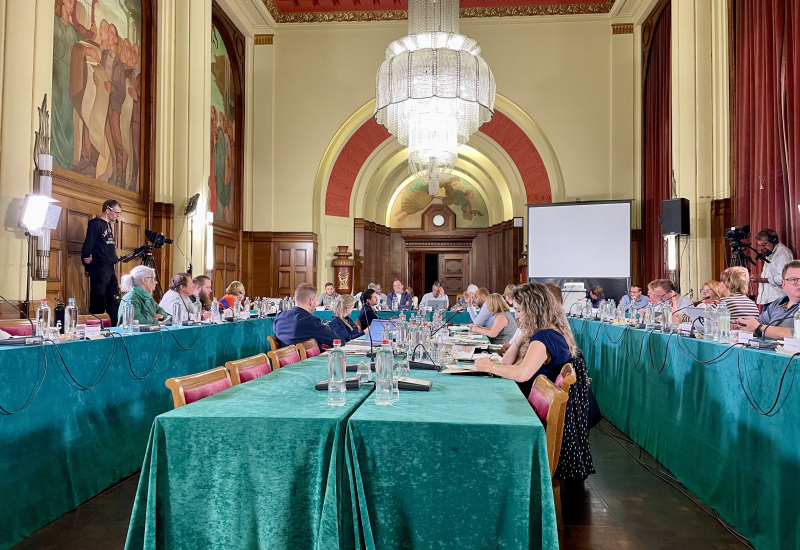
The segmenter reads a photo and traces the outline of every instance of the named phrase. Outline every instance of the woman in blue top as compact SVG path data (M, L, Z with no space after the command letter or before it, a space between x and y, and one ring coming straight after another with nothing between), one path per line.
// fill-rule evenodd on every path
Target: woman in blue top
M512 298L517 323L524 333L531 334L527 351L519 364L505 364L497 365L484 358L475 362L476 369L516 381L526 398L529 396L535 376L542 375L555 382L563 365L571 361L577 349L575 341L563 310L544 284L528 283L515 287ZM515 358L509 357L507 362L513 362Z
M364 331L360 330L350 318L353 309L356 301L352 295L341 295L334 308L334 311L330 326L339 337L343 344L353 339L364 335Z

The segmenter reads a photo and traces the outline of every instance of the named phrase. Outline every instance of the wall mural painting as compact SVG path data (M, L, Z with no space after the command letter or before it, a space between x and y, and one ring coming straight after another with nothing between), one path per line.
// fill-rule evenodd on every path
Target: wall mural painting
M217 28L213 27L212 31L211 102L211 165L209 183L209 207L214 213L214 220L234 224L234 182L235 174L236 98L231 60L224 42Z
M140 189L141 83L141 53L142 15L141 0L55 0L54 50L53 55L51 152L56 166L136 192Z
M400 193L396 195L390 209L390 217L388 225L392 227L409 228L420 228L422 221L422 212L432 204L439 203L449 206L456 214L456 224L457 228L482 227L489 227L488 212L484 196L474 185L463 179L456 177L452 177L445 180L440 180L439 189L439 195L435 197L429 194L427 183L420 180L413 181L406 185Z

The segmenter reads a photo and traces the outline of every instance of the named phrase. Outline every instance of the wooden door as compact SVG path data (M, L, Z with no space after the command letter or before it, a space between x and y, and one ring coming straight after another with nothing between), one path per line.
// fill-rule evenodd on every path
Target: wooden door
M295 288L302 283L315 283L316 274L315 257L315 244L311 242L279 242L274 244L273 257L276 262L276 272L275 283L278 296L294 296Z
M238 278L238 241L232 238L214 234L214 270L212 276L212 283L213 295L219 299L225 294L225 290L229 284ZM245 289L247 293L249 289Z
M424 252L408 252L408 276L405 284L414 290L415 295L420 296L424 293L423 266L424 266Z
M469 266L467 253L442 253L439 258L439 277L444 287L445 292L449 299L451 305L454 304L458 294L462 294L468 285Z

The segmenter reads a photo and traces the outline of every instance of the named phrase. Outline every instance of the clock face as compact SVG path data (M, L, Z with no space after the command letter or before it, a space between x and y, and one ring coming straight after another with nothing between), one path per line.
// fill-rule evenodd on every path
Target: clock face
M434 226L439 227L443 226L445 222L445 219L443 215L439 214L437 214L432 218L432 222Z

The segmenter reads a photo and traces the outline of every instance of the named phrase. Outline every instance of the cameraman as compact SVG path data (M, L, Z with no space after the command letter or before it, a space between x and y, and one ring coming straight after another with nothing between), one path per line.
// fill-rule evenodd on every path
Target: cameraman
M766 258L760 277L751 276L751 281L759 283L759 289L756 303L763 306L786 296L786 293L782 286L782 272L785 265L793 259L793 255L789 248L780 243L777 232L772 229L762 229L755 237L759 252L759 256Z
M89 312L95 314L107 312L112 326L117 325L119 301L119 288L114 266L118 261L116 253L112 224L117 222L121 213L121 206L116 200L110 199L103 203L101 215L91 220L88 224L86 235L81 251L81 256L85 271L84 275L90 278L90 293Z

